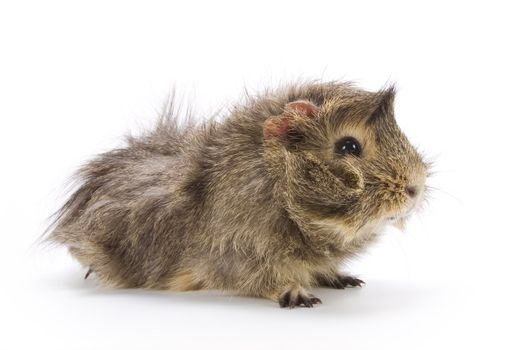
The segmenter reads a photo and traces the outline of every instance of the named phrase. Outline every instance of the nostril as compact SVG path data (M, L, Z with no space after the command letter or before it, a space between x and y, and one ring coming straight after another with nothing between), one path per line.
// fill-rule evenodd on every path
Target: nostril
M410 197L414 198L417 195L418 191L416 186L407 186L405 189L406 194Z

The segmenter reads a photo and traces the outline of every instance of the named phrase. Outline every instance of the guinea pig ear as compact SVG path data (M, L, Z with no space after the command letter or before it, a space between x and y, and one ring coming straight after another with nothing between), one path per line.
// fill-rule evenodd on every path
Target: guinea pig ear
M285 118L282 114L277 116L272 116L266 119L263 125L263 131L264 139L279 138L284 137L288 132L290 128L290 122L289 118Z
M304 100L300 100L292 102L286 104L284 113L289 112L294 112L307 117L311 118L315 117L318 113L319 111L319 107L312 103L312 102Z
M309 101L299 100L285 104L284 111L280 115L268 117L264 123L263 130L264 138L267 139L274 137L283 138L291 133L293 121L298 118L313 118L319 113L319 107Z
M377 92L375 100L373 112L370 115L367 120L367 122L373 122L380 119L394 116L394 103L396 92L395 85L391 85Z

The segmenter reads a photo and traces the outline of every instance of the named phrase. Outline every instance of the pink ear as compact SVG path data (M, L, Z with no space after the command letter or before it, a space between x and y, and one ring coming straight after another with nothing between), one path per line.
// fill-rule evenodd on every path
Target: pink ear
M268 139L274 137L283 137L288 133L294 116L298 113L303 116L311 118L315 117L319 111L319 107L308 101L300 100L288 103L287 103L282 114L276 116L272 116L266 119L263 126L263 131L264 139Z
M281 137L288 133L290 120L286 117L281 115L279 116L272 116L266 119L264 123L263 130L264 139L268 139L274 137Z
M311 118L315 116L318 112L319 111L319 107L308 101L303 101L299 100L301 101L296 101L286 104L285 109L286 110L293 110L305 115L306 116Z

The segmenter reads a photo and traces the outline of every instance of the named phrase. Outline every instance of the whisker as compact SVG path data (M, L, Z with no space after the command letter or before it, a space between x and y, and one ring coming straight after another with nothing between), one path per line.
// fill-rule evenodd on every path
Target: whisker
M425 186L425 194L423 199L425 202L428 201L427 195L430 193L438 191L444 194L448 195L448 196L456 201L461 204L463 203L462 200L450 193L440 188L434 186L426 185Z

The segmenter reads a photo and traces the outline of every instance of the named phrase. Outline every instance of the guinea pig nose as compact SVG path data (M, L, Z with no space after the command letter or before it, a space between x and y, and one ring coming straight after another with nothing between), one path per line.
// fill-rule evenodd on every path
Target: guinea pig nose
M417 196L418 190L416 186L407 186L405 189L406 194L410 197L413 198Z

